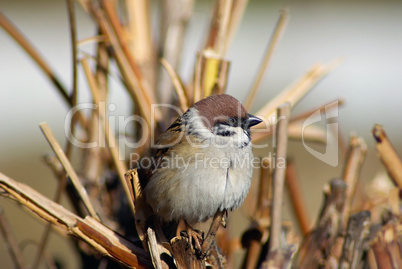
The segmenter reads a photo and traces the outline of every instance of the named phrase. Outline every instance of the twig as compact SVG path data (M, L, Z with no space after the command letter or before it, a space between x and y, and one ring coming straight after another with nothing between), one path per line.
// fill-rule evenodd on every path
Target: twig
M111 158L107 149L100 145L99 147L94 147L85 149L84 159L82 168L83 174L90 182L95 184L101 175L103 166L104 165L103 161ZM109 57L105 43L99 42L97 45L97 54L95 59L96 63L96 72L95 77L98 88L100 101L106 103L108 91L108 75ZM88 130L88 141L97 141L99 144L106 140L104 134L101 130L98 113L92 110Z
M101 123L108 146L111 155L117 171L119 176L120 181L122 185L130 207L135 217L137 215L138 211L132 202L129 186L126 184L125 173L127 170L126 164L119 158L119 154L118 150L116 146L117 144L116 139L114 135L110 130L109 124L106 118L105 112L106 108L104 107L99 107L97 111L98 111L99 118ZM82 59L81 62L94 100L94 103L100 106L99 91L93 75L91 71L88 63L86 59ZM146 245L144 238L144 231L138 227L136 222L137 231L143 244ZM140 196L139 191L135 188L135 193L136 197Z
M40 67L53 83L67 103L70 103L69 95L66 89L62 84L53 71L43 58L39 53L27 39L18 29L15 25L13 25L11 21L9 21L7 17L0 11L0 24L7 33L23 48L34 61Z
M151 60L148 56L148 50L151 49L152 45L150 41L144 39L140 40L135 39L137 43L141 42L145 44L149 42L146 47L142 46L141 50L133 56L130 52L125 40L125 32L120 23L116 10L111 1L103 0L102 3L105 14L108 21L104 20L106 24L104 24L107 36L113 40L111 40L114 50L118 44L119 46L116 51L119 55L120 47L123 54L119 59L115 59L122 63L125 70L120 70L130 72L134 76L133 85L137 85L132 90L140 91L139 96L142 95L145 100L141 99L137 101L146 101L148 105L156 103L155 95L152 89L154 89L153 82L153 71L147 66L142 66L137 62L138 58L146 60L143 64L147 65L147 62ZM143 19L149 15L147 4L145 1L141 0L136 3L135 7L139 7L139 11L144 13L132 19L137 20L144 20L142 25L137 26L143 31L149 23L147 19ZM109 22L113 33L108 30ZM124 64L127 59L128 65ZM141 54L142 51L146 54ZM114 42L115 39L118 43Z
M341 257L339 261L339 268L341 269L358 268L358 264L360 263L364 249L364 246L368 240L370 229L370 211L363 211L353 215L349 218L348 225L346 233Z
M236 32L239 25L242 19L244 13L246 9L248 2L248 0L233 0L231 14L229 24L226 31L226 42L224 54L226 54L226 52L229 48L231 44Z
M132 206L134 209L135 224L138 235L142 242L145 249L146 249L146 241L145 237L146 227L146 222L150 211L146 208L147 206L141 194L139 179L138 174L136 169L132 169L128 171L124 174L125 180L124 185L128 188L131 200L128 198L129 204L133 204ZM163 233L157 233L160 239L164 238ZM160 226L154 225L158 228Z
M45 251L45 247L49 237L51 229L52 228L50 223L48 223L45 227L39 243L38 246L38 251L35 258L34 262L32 266L33 269L38 268L39 265L42 257ZM59 179L58 185L55 196L53 200L54 202L58 203L61 199L62 192L66 189L65 188L67 181L67 176L66 171L65 173L63 169L63 173L59 174L58 174L60 181ZM57 172L55 169L54 172L57 176Z
M297 217L297 219L303 235L306 235L310 231L311 227L311 221L308 215L307 207L305 201L305 199L302 194L302 189L300 180L297 174L295 165L294 160L288 158L286 169L286 181L293 207Z
M126 1L126 9L128 17L128 26L131 51L141 71L142 76L144 77L150 89L155 89L156 84L155 75L155 65L157 64L155 60L155 51L151 36L152 30L149 5L151 3L147 0L139 0L135 1ZM111 1L103 1L104 4ZM110 6L109 3L106 4Z
M36 256L32 265L32 269L38 268L41 261L42 257L45 253L45 249L50 235L51 228L52 228L49 222L45 227L38 245L38 250ZM71 155L73 147L71 140L75 133L77 117L75 113L71 120L70 125L71 130L68 138L66 144L64 153L67 159L69 159ZM62 194L65 189L67 182L67 174L62 169L63 173L58 175L59 179L58 186L53 200L57 203L60 202ZM72 92L71 97L72 106L75 107L77 103L77 74L73 75L73 88ZM69 9L73 8L72 3L68 2ZM78 208L79 204L72 201L76 208ZM73 45L73 55L75 55L75 45ZM76 64L76 56L74 56L73 63ZM74 27L75 22L70 24L70 27ZM77 68L73 68L73 72L77 72ZM71 39L75 42L75 38L75 37ZM71 30L73 31L75 36L75 30ZM77 212L81 212L79 209ZM72 18L70 16L70 21Z
M129 90L134 91L132 90L138 91L137 96L141 98L138 102L142 102L146 101L148 105L156 103L155 92L151 89L154 89L154 77L152 65L153 60L147 56L148 54L147 50L151 49L152 45L150 42L143 52L144 46L136 55L132 55L126 43L125 32L120 23L116 10L111 1L103 0L101 1L105 15L108 20L100 20L104 22L103 26L105 31L104 33L110 40L116 53L117 58L115 57L118 62L120 69L125 80L133 85ZM135 3L142 9L144 9L144 14L138 15L135 19L140 19L148 15L147 3L141 0ZM136 40L137 42L147 43L149 40ZM155 110L158 121L161 115L158 114L159 110ZM125 77L124 72L128 72L129 75L134 77ZM138 27L145 28L147 23L144 20L144 25ZM100 18L104 18L102 12L99 12ZM146 54L141 55L141 51ZM138 64L138 60L143 62L139 63ZM136 94L135 92L131 94ZM137 103L137 105L142 105Z
M163 58L159 60L163 66L164 66L167 72L170 76L172 82L176 91L180 104L181 109L184 113L188 108L188 100L186 95L186 91L185 91L182 83L180 78L169 63L169 62Z
M255 228L250 228L243 234L241 242L242 242L242 247L246 250L246 254L243 261L241 269L242 268L244 269L249 268L257 268L258 262L258 261L260 257L262 246L263 232L258 228L260 227L253 227Z
M54 259L48 251L44 250L43 257L43 258L46 263L47 268L52 269L57 269ZM39 247L39 244L34 240L30 239L26 239L19 244L19 246L22 252L28 247L26 246L32 245L35 247ZM59 233L63 236L65 236L65 232L63 232Z
M389 223L384 226L378 233L376 237L369 243L374 253L378 268L388 268L393 269L402 268L402 257L400 251L400 243L402 239L402 227L401 221Z
M228 61L223 60L221 61L220 61L217 68L218 68L218 74L216 78L215 84L212 90L211 94L223 94L225 91L227 86L229 70L230 66L230 62Z
M402 163L391 143L388 138L384 130L380 125L376 124L372 131L374 137L376 141L376 148L382 162L387 170L390 177L396 186L402 191Z
M314 142L326 145L328 141L327 140L327 130L319 126L310 125L308 128L303 129L303 123L299 122L292 122L294 123L289 123L288 131L288 135L289 139L302 141L306 142L307 141Z
M303 122L290 122L288 128L288 138L295 140L302 140L311 142L315 142L323 144L327 144L327 131L321 127L313 125L308 126L308 128L303 129ZM259 129L254 133L252 137L253 143L255 143L272 136L274 128L270 127L267 131Z
M0 10L0 25L26 52L34 61L46 75L50 80L59 92L67 104L71 107L74 105L66 89L45 60L34 47L27 39L8 19ZM82 126L86 129L87 123L80 111L75 112Z
M58 188L53 201L57 202L57 198L58 192L62 190L62 186L62 185L66 186L67 179L67 175L62 165L56 156L52 154L51 156L50 154L46 156L45 155L44 160L45 164L50 168L55 176L59 181ZM73 186L63 189L64 190L66 191L69 197L71 203L74 208L76 214L81 215L83 215L82 211L82 207L80 207L80 203L81 202L77 201L75 191Z
M269 245L270 252L280 248L281 244L280 238L282 227L282 212L283 192L285 181L286 164L287 142L288 138L287 137L288 124L290 113L290 103L285 103L278 107L277 112L278 117L276 127L276 151L275 166L273 172L272 189L273 197L272 204L270 236L270 247Z
M290 122L292 122L292 123L297 121L304 120L310 116L314 113L318 111L324 111L326 112L333 109L337 109L345 104L345 100L341 98L338 99L334 100L327 103L314 108L293 117L291 117Z
M222 224L223 219L225 212L226 211L218 211L214 216L210 227L206 237L205 238L202 245L202 252L206 254L210 248L212 244L215 239L215 234L216 236L217 231Z
M14 263L15 267L16 268L20 268L22 269L27 268L25 261L21 252L14 237L10 227L6 218L4 212L2 208L0 208L0 231L6 243L6 247L9 252L11 258Z
M152 261L153 264L156 269L162 269L162 263L160 257L159 251L158 250L158 246L155 234L155 232L150 228L147 229L148 243L148 247Z
M172 250L172 254L175 260L175 265L176 263L177 268L182 268L201 269L205 269L206 267L205 263L205 259L198 259L196 255L194 255L194 251L192 248L188 247L188 241L186 237L178 236L177 236L172 239L170 243Z
M257 268L259 256L266 257L268 253L262 253L263 248L262 244L267 240L269 232L268 229L270 221L270 214L272 194L272 171L270 162L265 158L260 169L260 177L256 210L253 217L253 222L250 227L243 235L241 239L242 247L247 250L242 264L242 268Z
M141 194L139 188L138 177L137 173L133 174L133 169L128 172L133 176L133 180L137 178L133 185L134 187L134 200L137 203L134 205L132 197L132 193L127 183L126 176L127 167L124 161L119 158L118 148L116 147L117 143L116 139L112 131L111 132L107 118L105 114L106 108L104 107L99 107L97 111L98 113L99 119L102 124L102 126L109 150L119 176L120 181L123 187L128 203L136 221L135 220L135 225L140 239L146 249L145 234L145 224L143 208L140 204L140 200ZM82 66L88 82L95 104L101 105L100 103L99 90L96 83L95 78L91 71L87 60L85 58L81 60Z
M300 246L291 268L318 268L328 256L329 251L335 242L340 230L341 222L341 214L344 206L346 194L346 184L343 179L335 179L331 181L329 186L325 186L324 191L325 196L324 201L315 229L306 236L301 246Z
M258 115L262 115L269 119L274 116L276 112L276 108L281 104L285 102L289 102L291 107L292 107L314 87L320 80L340 63L340 59L337 59L326 65L316 65L309 70L306 74L292 85L285 89L261 109L254 114Z
M114 50L114 57L118 65L129 93L140 109L142 114L149 126L151 122L151 112L149 109L152 103L156 103L151 99L151 91L145 89L141 79L141 75L138 68L133 63L133 59L129 55L125 46L122 46L116 33L120 32L119 23L111 24L107 21L106 16L100 9L93 9L93 14L102 32L109 40ZM105 11L110 11L108 14L110 20L115 21L112 10L109 6L108 1L101 2L105 5ZM157 113L155 115L158 121L161 115Z
M230 65L230 62L225 60L222 58L212 50L208 49L201 52L202 53L197 53L194 87L194 102L211 95L212 94L221 94L225 91L227 83L228 73Z
M121 160L119 159L119 155L118 150L116 146L117 145L116 139L113 133L110 129L105 112L106 108L98 107L97 111L99 115L99 119L102 124L102 126L111 155L120 179L123 184L125 181L124 175L127 170L126 164ZM90 69L88 61L84 57L81 61L82 66L89 85L90 90L92 94L95 105L102 106L101 102L98 87L94 76ZM126 186L125 189L127 197L129 197L129 192Z
M218 3L218 15L216 18L218 23L217 38L214 48L217 53L222 57L224 57L224 53L226 52L227 38L227 34L228 26L231 14L232 4L233 0L219 0Z
M356 185L358 181L360 172L367 150L367 146L362 138L352 135L350 138L349 148L345 165L343 172L343 178L346 182L347 186L346 200L343 214L342 215L342 224L345 228L347 221L352 205L354 196L355 196Z
M24 184L16 182L0 172L0 188L3 189L20 203L43 219L68 233L73 236L81 239L97 250L101 254L110 258L126 266L141 268L150 268L152 265L149 255L142 249L138 247L128 240L91 217L87 217L83 219L67 210L62 206L52 201L28 186Z
M90 215L96 219L99 220L99 219L91 203L87 193L79 178L75 172L71 164L65 155L62 149L56 140L51 131L47 123L40 123L40 127L48 142L51 147L59 160L63 166L63 167L69 176L86 209L87 209Z
M177 0L175 1L161 1L162 11L162 18L160 22L160 46L159 51L162 51L162 56L171 66L173 71L178 69L185 32L189 21L191 17L195 0ZM158 91L159 101L162 103L172 103L172 90L173 86L171 81L172 75L161 70L159 70ZM180 5L180 9L176 8Z
M60 162L54 155L53 165L48 157L46 162L50 165L54 173L58 178L59 180L56 191L53 201L59 203L61 199L62 194L67 184L67 174L64 170ZM32 267L32 269L38 268L42 257L45 253L46 246L50 233L52 227L49 222L45 227L39 243L38 244L38 250L34 261ZM68 139L66 146L65 155L68 160L71 153L72 149L72 142ZM74 126L75 126L76 119L74 116L71 122L71 131L70 135L74 137L75 130ZM74 206L77 211L75 212L83 213L79 209L79 204L71 198L70 194L70 199ZM61 170L58 170L57 166L54 162L58 162Z
M258 196L256 210L254 217L255 220L259 220L263 218L269 218L270 214L269 213L271 208L272 192L272 169L270 161L265 158L262 163L262 167L260 169L260 179L258 191Z
M251 107L256 97L262 82L267 69L271 61L273 55L277 47L285 29L288 21L288 9L282 9L280 17L279 17L265 52L264 58L259 68L258 73L250 90L247 98L244 104L245 108L249 110Z
M295 250L294 246L292 245L288 245L290 246L285 246L270 252L267 258L262 264L260 268L263 269L285 269L289 268L289 264L291 263L291 257Z
M201 94L202 85L201 87L202 61L202 57L201 52L197 52L196 57L195 70L194 79L193 94L192 92L193 99L191 104L189 104L190 106L192 105L201 99L202 93ZM190 93L187 95L191 96Z
M76 28L76 24L74 4L74 0L66 0L66 2L68 13L69 24L71 43L72 67L72 90L70 96L71 104L74 108L77 104L78 91L77 84L77 68L78 70L77 61L77 51ZM74 134L77 120L77 116L75 113L71 120L70 126L71 130L70 135ZM64 152L69 159L73 148L69 138ZM34 269L37 267L38 266L34 266Z
M207 38L203 47L204 51L209 49L213 51L220 57L224 57L226 51L228 27L229 22L231 14L231 9L233 0L217 0L214 6L207 36Z
M366 151L367 151L367 147L363 139L354 135L350 136L349 150L343 173L343 178L348 186L348 197L353 196L354 192L354 187L358 178L362 163L364 159Z
M70 96L71 102L76 105L77 95L77 50L76 29L76 21L75 17L74 4L73 0L66 0L67 4L69 22L70 28L69 26L70 31L72 60L72 92Z
M67 8L68 12L70 35L71 40L72 68L72 91L69 98L73 107L75 107L77 103L77 52L76 29L76 23L74 6L74 2L71 0L66 0ZM39 265L47 242L50 234L51 226L49 222L45 227L39 244L37 253L32 266L32 269L36 269ZM60 201L62 192L64 191L67 180L67 176L68 175L64 174L59 182L57 190L55 196L54 201L58 203ZM72 150L72 144L68 138L65 153L66 157L69 158ZM71 130L70 134L73 135L77 118L78 117L74 116L71 120Z
M303 124L302 120L304 120L309 117L314 113L324 110L327 112L340 106L344 104L344 99L338 99L328 103L315 108L291 118L289 122L289 139L302 139L305 141L309 141L322 143L327 144L327 130L322 129L313 125L308 128L303 129ZM272 128L265 130L259 131L252 136L253 142L257 142L267 138L272 135ZM339 136L339 140L340 149L344 152L344 142L341 136ZM327 119L328 123L333 118ZM268 119L269 122L272 119ZM336 129L332 131L337 131Z

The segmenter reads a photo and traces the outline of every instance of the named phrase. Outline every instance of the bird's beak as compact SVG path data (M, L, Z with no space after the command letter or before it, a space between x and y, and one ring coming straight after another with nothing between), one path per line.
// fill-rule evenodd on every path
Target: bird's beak
M251 127L258 124L262 122L263 121L259 118L253 115L249 114L249 117L247 121L248 127Z

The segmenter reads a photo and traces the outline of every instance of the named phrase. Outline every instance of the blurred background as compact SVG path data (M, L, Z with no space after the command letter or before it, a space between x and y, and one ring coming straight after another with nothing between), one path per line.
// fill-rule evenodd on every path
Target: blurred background
M262 1L252 0L226 57L231 63L228 92L240 100L245 100L246 93L250 89L281 8L287 6L290 11L291 18L267 73L252 112L256 111L283 89L292 83L317 62L327 63L340 56L344 61L316 86L292 111L292 116L341 97L347 101L340 109L338 119L340 135L347 141L350 133L354 132L365 139L368 145L368 151L361 178L366 182L384 171L376 155L373 139L370 132L375 123L382 124L398 153L402 156L402 104L402 1L291 1ZM47 122L62 146L65 142L64 123L68 107L41 71L27 54L0 28L0 171L12 178L27 184L50 198L54 196L55 180L50 170L41 162L41 157L51 150L38 127L40 122ZM23 32L55 70L65 85L71 85L71 60L68 22L65 2L61 0L0 0L0 10ZM338 167L332 167L322 162L307 152L300 141L291 141L289 145L289 155L294 157L312 220L317 216L322 197L322 187L328 180L341 174L344 156L340 153ZM213 1L197 1L187 32L180 72L184 81L188 82L193 71L196 51L200 49L203 41L202 37L208 26ZM9 200L0 197L0 206L4 209L18 242L25 244L24 253L29 261L37 250L31 241L38 241L43 227L41 222ZM68 268L78 268L67 241L54 234L49 244L50 254L60 260ZM130 115L128 96L118 83L112 79L110 102L116 104L115 115ZM96 30L90 18L77 5L78 41L96 35ZM89 91L81 72L79 78L79 102L89 102ZM0 258L3 268L11 268L12 264L2 240L0 240ZM94 48L93 44L86 44L79 48L90 53ZM158 27L157 20L158 13L154 11L154 28ZM264 156L264 149L256 154ZM158 4L153 0L153 9Z

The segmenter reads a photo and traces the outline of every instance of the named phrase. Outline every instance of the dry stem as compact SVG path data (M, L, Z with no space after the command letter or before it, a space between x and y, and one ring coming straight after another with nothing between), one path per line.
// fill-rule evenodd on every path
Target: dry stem
M343 173L343 178L347 185L347 189L346 200L343 214L342 215L342 225L345 227L349 216L355 194L356 187L359 177L360 172L367 150L367 146L362 138L352 135L350 139L348 154L347 156Z
M246 254L243 261L242 268L256 268L259 260L260 256L265 257L268 253L262 253L263 243L267 240L269 232L268 228L270 223L270 214L272 195L272 173L271 166L268 160L265 158L263 164L260 170L260 177L257 200L256 210L253 217L253 221L250 227L243 235L241 241L243 248L246 249Z
M27 268L25 261L16 241L15 237L14 237L10 227L6 218L4 212L2 208L0 208L0 232L2 235L6 243L7 250L8 250L11 258L14 263L15 267L18 268L22 269Z
M173 68L170 64L168 64L170 63L163 58L160 61L161 63L165 68L168 74L169 74L177 94L182 112L184 113L188 108L188 99L186 95L186 91L185 91L182 83L180 78Z
M139 248L125 238L111 230L91 217L87 217L83 219L67 210L67 209L45 197L33 189L26 185L15 181L0 173L0 187L13 198L43 219L61 229L69 234L79 238L87 243L103 255L109 257L126 266L140 268L150 268L152 265L149 255L144 250Z
M205 253L210 249L212 244L215 239L215 234L216 236L217 231L222 224L223 219L225 214L225 211L218 211L214 216L209 230L207 235L202 245L202 252Z
M50 129L47 123L40 123L40 127L47 140L66 172L69 176L73 184L85 207L88 211L91 216L98 220L99 218L91 203L87 193L78 176L75 172L71 164L58 143Z
M162 51L162 57L169 63L173 71L178 69L182 48L185 32L188 22L191 17L195 0L173 0L171 1L161 1L162 9L162 17L160 25L161 29L160 34L160 51ZM172 88L171 77L173 82L174 82L172 75L160 70L159 74L158 91L159 101L162 103L172 103ZM182 7L179 9L176 7L178 6Z
M297 255L292 265L292 268L318 268L325 261L329 254L329 252L335 241L338 235L341 222L341 214L344 206L346 194L346 183L341 179L335 179L331 181L329 186L326 186L324 190L325 198L315 229L308 234L299 248Z
M220 94L224 93L226 88L229 68L231 63L218 56L213 50L205 50L200 53L197 53L194 87L194 102L195 102L212 94Z
M308 215L307 207L305 201L305 199L302 194L301 182L297 174L295 164L293 159L289 159L287 163L286 170L286 181L292 203L300 227L303 235L306 235L310 231L311 227L311 221Z
M274 251L280 248L281 244L280 240L282 225L282 212L283 192L285 181L285 166L279 168L278 161L285 162L286 158L287 146L287 136L288 124L290 113L290 103L286 103L280 106L279 106L277 111L278 119L276 127L276 160L273 174L272 187L273 198L272 203L271 227L270 234L270 251Z
M127 170L125 162L120 159L118 149L115 145L118 145L115 137L109 126L106 115L105 116L106 107L98 107L97 113L98 112L100 121L102 125L108 146L111 155L117 171L119 176L120 181L124 189L128 203L132 211L134 216L143 215L141 207L136 208L131 198L131 192L126 182L125 174ZM88 63L86 59L82 59L81 63L88 81L92 95L93 95L94 103L101 106L100 102L99 93L95 79L91 71ZM145 231L142 226L138 226L139 222L135 222L136 227L140 238L145 247L146 244L144 238ZM134 195L135 199L139 198L141 195L138 187L134 188ZM134 184L135 187L140 185L138 184Z
M358 268L358 265L361 261L362 256L364 249L364 244L367 242L370 230L370 211L363 211L356 214L352 215L349 219L342 252L342 255L339 261L339 268L341 269Z
M148 245L148 249L149 249L152 261L153 264L156 269L162 269L162 263L160 258L160 254L158 248L158 246L155 233L151 228L148 228L147 231Z
M226 31L226 42L224 54L226 53L230 46L237 30L238 26L240 23L247 6L248 2L248 0L233 0L231 14L229 24Z
M135 1L126 1L126 9L128 16L128 26L130 42L130 50L141 71L141 73L145 80L144 83L149 85L149 89L154 89L156 84L155 75L155 67L156 63L155 58L155 52L154 45L152 41L152 30L149 5L151 3L147 0L139 0ZM103 1L104 3L109 5L108 1Z
M266 50L264 58L261 64L256 78L246 100L244 104L245 108L249 110L251 107L256 97L262 82L268 66L276 49L286 27L288 19L288 9L283 9L275 27L274 32L273 32Z
M345 104L345 100L341 98L338 99L334 100L309 110L305 112L295 116L290 119L290 122L294 122L304 120L309 117L316 112L325 110L326 112L331 110L333 109L337 109Z
M380 230L375 238L370 243L375 256L378 268L388 268L393 269L402 268L401 244L402 236L402 225L400 220L397 222L392 222L387 224Z
M150 108L152 103L155 103L151 96L151 91L145 88L140 72L123 41L122 40L122 31L119 23L115 17L113 9L110 6L107 1L103 1L110 23L106 18L106 14L99 9L93 9L93 14L103 34L107 37L114 49L114 56L124 79L125 84L130 94L135 102L139 107L141 111L141 114L145 119L149 127L151 122L151 113ZM155 115L159 121L161 115L157 114Z
M4 14L0 10L0 25L28 54L46 75L54 85L61 95L66 102L71 108L73 105L73 101L70 97L66 89L45 60L34 47L18 29L17 27L12 24ZM76 114L82 126L86 129L87 123L80 111L77 111Z
M231 14L232 4L233 0L220 0L216 3L219 5L218 8L218 16L216 16L216 19L218 23L218 27L216 41L214 48L217 53L223 58L226 51L227 30Z
M69 99L70 99L73 107L75 107L77 103L77 67L78 69L77 60L77 52L76 29L76 24L75 15L74 4L72 0L66 0L67 8L68 12L70 35L71 40L72 66L72 92ZM45 249L46 244L50 234L51 225L47 224L41 238L38 251L32 266L32 269L38 268L40 261ZM59 183L58 189L57 189L54 201L59 203L61 196L61 194L64 190L67 178L65 174L62 179ZM72 149L72 144L69 139L67 142L66 155L68 157L70 156ZM74 133L76 117L73 117L71 121L71 134Z
M338 65L340 61L337 59L326 65L316 65L309 70L306 74L292 85L282 91L273 99L255 114L258 115L262 115L268 119L269 119L276 114L276 108L281 104L285 102L289 102L291 108L303 97L327 74Z
M392 180L397 187L402 191L402 163L391 143L388 138L383 128L379 125L375 125L372 131L374 137L376 141L376 148L382 162L386 168Z

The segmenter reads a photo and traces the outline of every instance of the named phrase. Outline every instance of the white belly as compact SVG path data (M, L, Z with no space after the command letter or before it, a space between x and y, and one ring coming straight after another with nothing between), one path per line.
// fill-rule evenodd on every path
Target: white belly
M166 221L183 219L190 223L196 223L210 218L219 210L228 210L237 208L242 204L249 190L253 171L251 163L253 157L250 144L242 148L235 148L231 147L223 148L212 148L200 149L196 154L181 156L176 155L166 160L167 162L166 168L161 167L153 174L144 191L147 203L151 205L154 211Z

